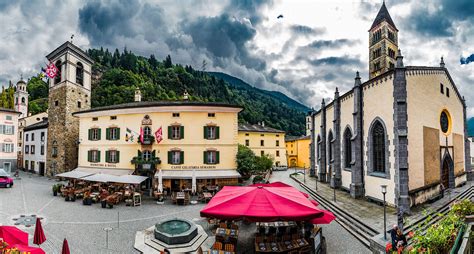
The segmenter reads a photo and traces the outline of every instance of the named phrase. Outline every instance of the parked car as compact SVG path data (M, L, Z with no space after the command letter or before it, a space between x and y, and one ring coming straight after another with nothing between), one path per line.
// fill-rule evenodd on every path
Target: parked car
M9 188L13 186L13 178L11 178L9 174L2 169L0 169L0 186L2 186L8 188Z

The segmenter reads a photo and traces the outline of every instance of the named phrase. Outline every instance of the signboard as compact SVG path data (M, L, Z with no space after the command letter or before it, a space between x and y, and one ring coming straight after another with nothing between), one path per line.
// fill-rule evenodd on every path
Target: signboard
M104 167L115 168L117 167L116 164L102 163L90 163L90 166L93 167Z
M184 169L182 170L190 169L188 170L197 169L216 169L216 166L212 165L195 166L176 165L172 166L171 165L171 169Z

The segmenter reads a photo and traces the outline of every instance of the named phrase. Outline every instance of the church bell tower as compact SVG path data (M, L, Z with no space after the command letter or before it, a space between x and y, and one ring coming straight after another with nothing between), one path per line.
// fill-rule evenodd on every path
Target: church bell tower
M384 1L369 31L369 78L373 78L395 67L396 61L396 55L398 51L398 31L386 7L385 3Z
M28 98L27 85L23 79L22 77L17 83L16 86L16 90L14 94L14 109L19 112L21 112L21 114L18 118L23 118L28 116Z
M76 169L78 160L79 130L79 120L71 114L75 112L90 109L91 105L91 69L93 61L85 52L75 45L70 42L66 42L45 57L58 68L58 73L56 77L49 80L48 123L47 159L46 166L48 175L52 175Z

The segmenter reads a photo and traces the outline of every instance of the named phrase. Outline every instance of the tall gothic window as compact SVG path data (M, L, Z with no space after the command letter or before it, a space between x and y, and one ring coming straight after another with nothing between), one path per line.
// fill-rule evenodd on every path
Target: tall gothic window
M317 154L318 158L321 158L321 153L320 155L321 147L321 138L318 134L317 141L317 145L316 143L317 147Z
M76 83L82 86L83 86L84 71L84 67L83 67L82 63L78 62L76 68Z
M352 134L349 128L346 128L345 132L344 133L344 153L345 151L344 160L344 164L345 168L351 168L352 155L352 151L351 142Z
M57 62L56 60L55 66L57 67L58 71L55 78L54 79L54 84L57 84L61 82L61 64L62 64L60 60L58 60Z
M372 134L372 148L373 158L372 156L373 170L375 172L385 172L385 131L383 126L380 121L376 121L373 126L371 136Z
M333 159L333 134L331 130L328 135L328 149L329 161L330 163Z

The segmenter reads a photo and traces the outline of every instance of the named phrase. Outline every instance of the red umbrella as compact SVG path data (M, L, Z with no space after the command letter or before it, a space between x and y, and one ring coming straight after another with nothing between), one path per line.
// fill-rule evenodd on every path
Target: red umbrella
M325 210L323 210L321 211L325 214L321 217L317 218L315 218L309 221L313 224L328 224L330 223L336 218L334 214L329 211Z
M70 254L70 252L67 239L65 238L64 237L63 243L62 250L61 254Z
M1 238L10 245L19 244L24 245L28 245L28 233L25 232L19 229L14 226L0 226L0 238Z
M46 241L46 239L41 223L40 218L37 218L36 221L34 236L33 243L39 245Z
M284 221L304 221L313 219L324 215L322 211L317 208L299 191L292 187L281 187L251 186L244 187L232 186L225 186L222 190L217 193L200 213L202 217L208 217L222 219L245 219L256 222L275 221L281 220Z
M17 244L15 245L10 246L16 248L20 251L20 253L38 254L45 254L45 251L40 248L36 247L34 247L26 245Z
M249 186L254 187L260 186L269 187L289 187L294 188L294 187L285 183L278 181L277 182L267 183L269 184L257 183ZM307 198L309 198L309 195L307 193L303 192L300 192Z

